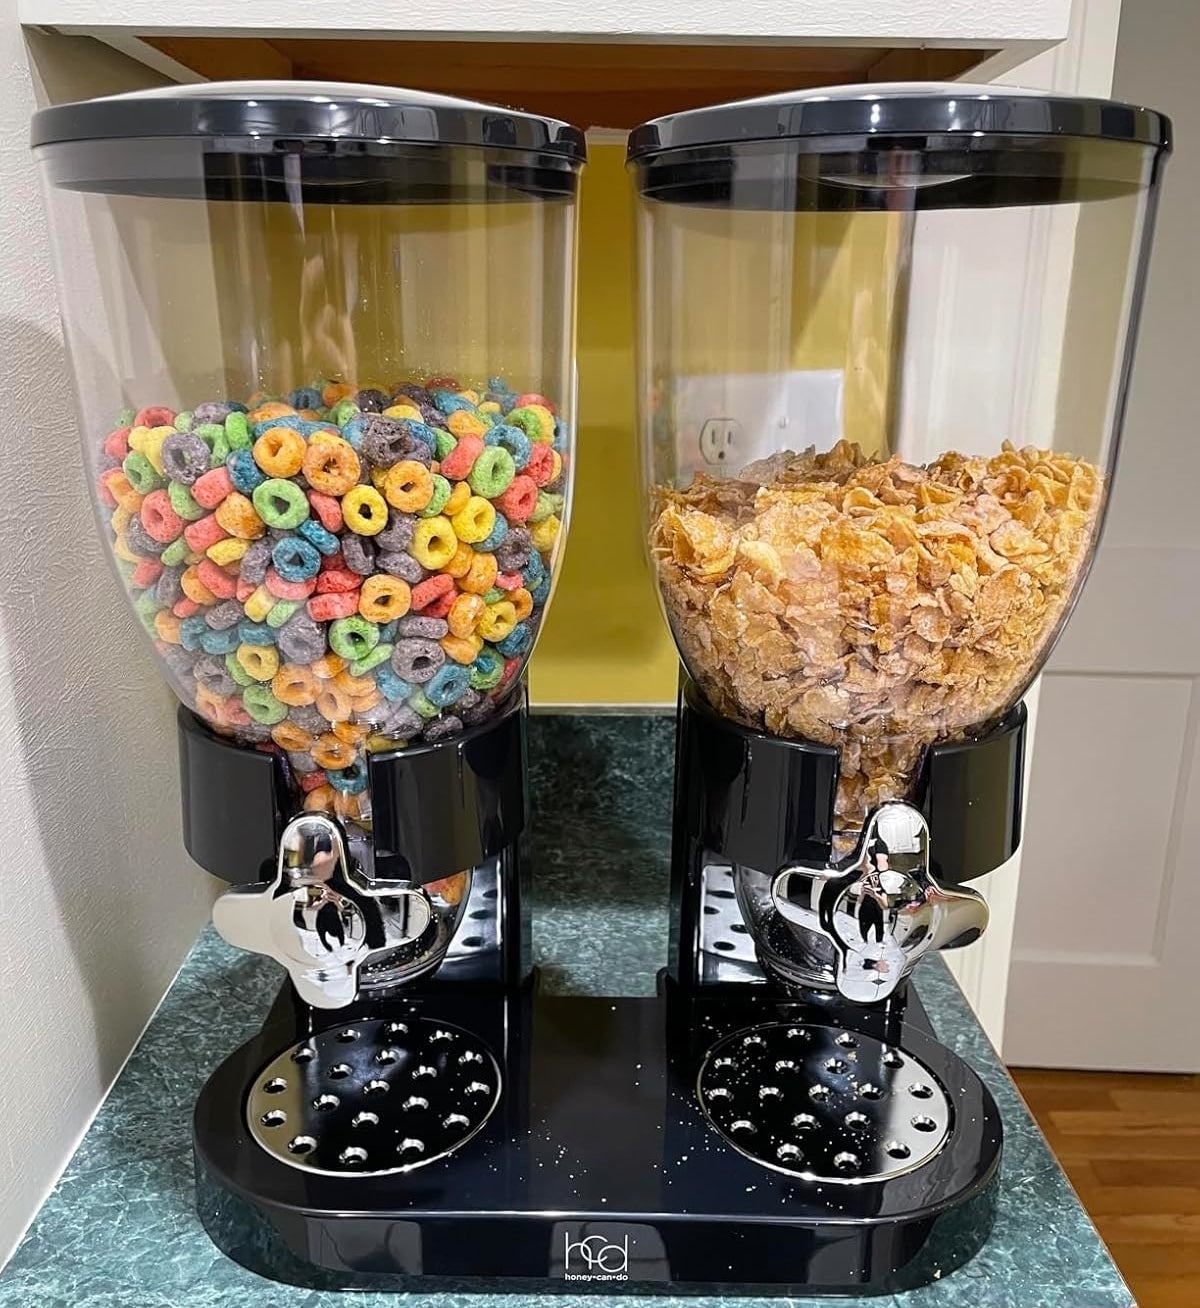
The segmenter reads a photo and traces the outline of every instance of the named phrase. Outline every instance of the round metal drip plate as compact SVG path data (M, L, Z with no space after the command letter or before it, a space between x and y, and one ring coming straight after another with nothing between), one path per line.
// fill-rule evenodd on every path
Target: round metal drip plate
M851 1184L884 1179L921 1167L942 1148L950 1132L951 1108L947 1094L932 1072L908 1052L888 1046L871 1036L835 1027L805 1024L771 1024L746 1029L724 1038L709 1051L698 1075L697 1092L704 1115L735 1149L760 1164L806 1179Z
M305 1171L342 1176L349 1174L376 1175L409 1171L444 1157L478 1133L493 1112L501 1093L501 1072L486 1043L459 1027L416 1017L401 1021L367 1020L329 1029L282 1052L263 1068L251 1087L247 1107L248 1126L254 1139L277 1159Z

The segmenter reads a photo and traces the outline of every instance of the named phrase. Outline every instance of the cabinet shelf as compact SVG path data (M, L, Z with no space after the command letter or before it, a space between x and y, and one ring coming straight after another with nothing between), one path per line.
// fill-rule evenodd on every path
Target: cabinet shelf
M1065 37L1071 0L913 0L816 0L780 5L777 0L625 0L590 7L571 0L493 0L467 8L455 0L357 0L342 7L305 0L139 0L21 0L21 23L45 31L96 37L175 79L282 78L372 82L493 100L595 127L625 128L660 113L783 90L854 82L994 76Z

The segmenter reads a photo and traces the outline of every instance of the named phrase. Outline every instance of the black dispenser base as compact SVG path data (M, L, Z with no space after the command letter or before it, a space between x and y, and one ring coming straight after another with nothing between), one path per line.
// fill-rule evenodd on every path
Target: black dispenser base
M991 1229L1000 1152L1001 1122L990 1094L967 1065L935 1041L915 999L900 1027L883 1032L881 1013L861 1009L850 1015L767 995L691 997L667 983L658 998L620 999L435 992L314 1016L324 1031L365 1029L370 1019L428 1020L464 1029L490 1046L502 1075L502 1094L488 1123L452 1155L411 1171L378 1176L312 1174L275 1158L250 1136L247 1099L273 1057L315 1033L284 995L260 1035L236 1051L210 1078L196 1106L194 1129L198 1206L205 1228L222 1251L260 1275L309 1288L829 1295L897 1292L948 1275L977 1252ZM706 1053L721 1039L759 1027L837 1026L851 1060L854 1031L887 1038L941 1085L953 1116L943 1145L925 1164L878 1181L817 1184L754 1161L721 1136L701 1112L695 1086ZM304 1098L335 1089L318 1058L295 1068ZM920 1105L903 1102L896 1109L907 1115Z

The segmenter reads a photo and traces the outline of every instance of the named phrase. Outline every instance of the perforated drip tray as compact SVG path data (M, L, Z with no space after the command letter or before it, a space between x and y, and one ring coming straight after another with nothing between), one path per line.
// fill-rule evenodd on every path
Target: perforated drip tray
M949 1134L952 1114L949 1098L934 1073L910 1053L887 1046L871 1035L818 1024L780 1023L747 1028L727 1036L711 1048L700 1069L696 1087L703 1112L713 1127L739 1152L764 1166L812 1181L858 1184L885 1179L921 1167L943 1148Z
M247 1121L253 1139L273 1156L294 1167L326 1175L376 1175L409 1171L447 1156L474 1136L489 1119L501 1095L501 1072L487 1044L469 1032L451 1024L411 1016L403 1021L367 1020L333 1028L287 1048L264 1067L252 1085L247 1102Z

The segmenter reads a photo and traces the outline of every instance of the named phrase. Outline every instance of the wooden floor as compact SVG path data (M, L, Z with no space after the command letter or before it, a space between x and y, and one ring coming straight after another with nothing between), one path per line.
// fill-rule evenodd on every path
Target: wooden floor
M1081 1199L1104 1238L1142 1308L1200 1308L1200 1076L1169 1076L1011 1069L1012 1074Z

